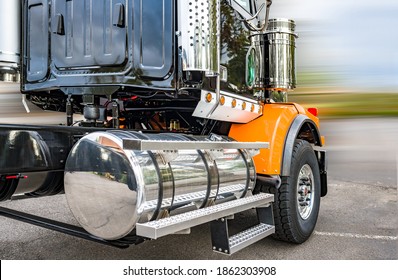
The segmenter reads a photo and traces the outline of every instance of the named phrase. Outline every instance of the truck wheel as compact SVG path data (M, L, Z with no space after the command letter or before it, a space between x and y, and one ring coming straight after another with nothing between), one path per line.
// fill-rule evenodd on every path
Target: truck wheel
M263 185L261 191L266 192L273 193L275 201L273 205L275 228L275 232L274 237L277 239L294 243L302 243L310 237L316 225L320 204L320 176L317 158L311 146L307 141L301 140L296 140L293 150L290 173L290 177L282 177L281 185L279 189Z

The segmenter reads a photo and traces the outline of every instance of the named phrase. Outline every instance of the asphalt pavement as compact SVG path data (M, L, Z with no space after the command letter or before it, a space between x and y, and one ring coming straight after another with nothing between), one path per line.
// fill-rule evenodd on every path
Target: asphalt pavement
M396 143L398 136L398 118L359 118L335 120L322 119L321 133L326 136L327 144L329 173L329 194L322 199L320 212L316 229L312 237L304 244L296 245L274 240L270 236L230 256L213 253L211 249L210 229L207 224L194 227L189 235L173 235L146 242L126 249L118 249L65 235L31 225L0 217L0 259L5 260L55 260L98 259L161 260L196 260L203 259L228 260L398 260L398 253L397 168L398 154ZM17 87L8 85L0 88L0 123L17 123L53 121L55 116L62 122L63 114L41 111L31 107L31 113L27 114L20 101L22 96L15 94ZM69 209L64 194L50 197L14 200L0 203L1 206L43 216L72 224L77 224ZM238 214L230 223L233 231L254 222L255 216L253 210Z

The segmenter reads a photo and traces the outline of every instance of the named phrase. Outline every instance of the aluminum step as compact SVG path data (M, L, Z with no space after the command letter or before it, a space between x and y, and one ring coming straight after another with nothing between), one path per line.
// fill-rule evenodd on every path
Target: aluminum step
M272 202L274 198L273 194L263 193L255 195L204 208L177 215L162 219L145 223L138 223L136 226L136 235L153 239L154 239L181 231L202 224L235 214L252 208L263 207Z
M230 248L228 254L232 254L258 241L274 233L275 233L275 226L261 223L257 225L239 233L230 237L229 240L229 244ZM217 251L217 248L213 248L214 251Z
M274 221L273 214L271 205L270 207L264 207L261 206L256 209L258 218L259 224L252 227L230 237L229 234L228 219L222 218L211 222L210 225L212 241L212 247L214 252L230 255L272 234L275 232Z

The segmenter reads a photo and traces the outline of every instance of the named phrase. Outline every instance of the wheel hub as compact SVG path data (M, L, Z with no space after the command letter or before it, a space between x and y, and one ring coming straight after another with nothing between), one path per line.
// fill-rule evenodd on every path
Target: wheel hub
M298 178L297 187L297 205L300 216L304 220L308 219L312 211L314 202L313 196L314 197L313 191L314 187L313 185L314 181L313 173L311 168L308 164L304 164L300 170Z

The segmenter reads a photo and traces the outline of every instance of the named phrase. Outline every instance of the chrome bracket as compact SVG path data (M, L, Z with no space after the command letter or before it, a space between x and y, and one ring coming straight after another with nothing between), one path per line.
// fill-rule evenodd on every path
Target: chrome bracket
M258 149L247 149L247 152L253 157L259 154L260 152L260 150Z
M170 163L172 161L177 158L179 154L178 151L179 150L156 150L158 151L154 151L161 157L163 163L166 164Z
M205 151L209 156L212 161L216 160L217 158L221 158L224 154L223 150L221 149L212 149L210 150L205 150Z

